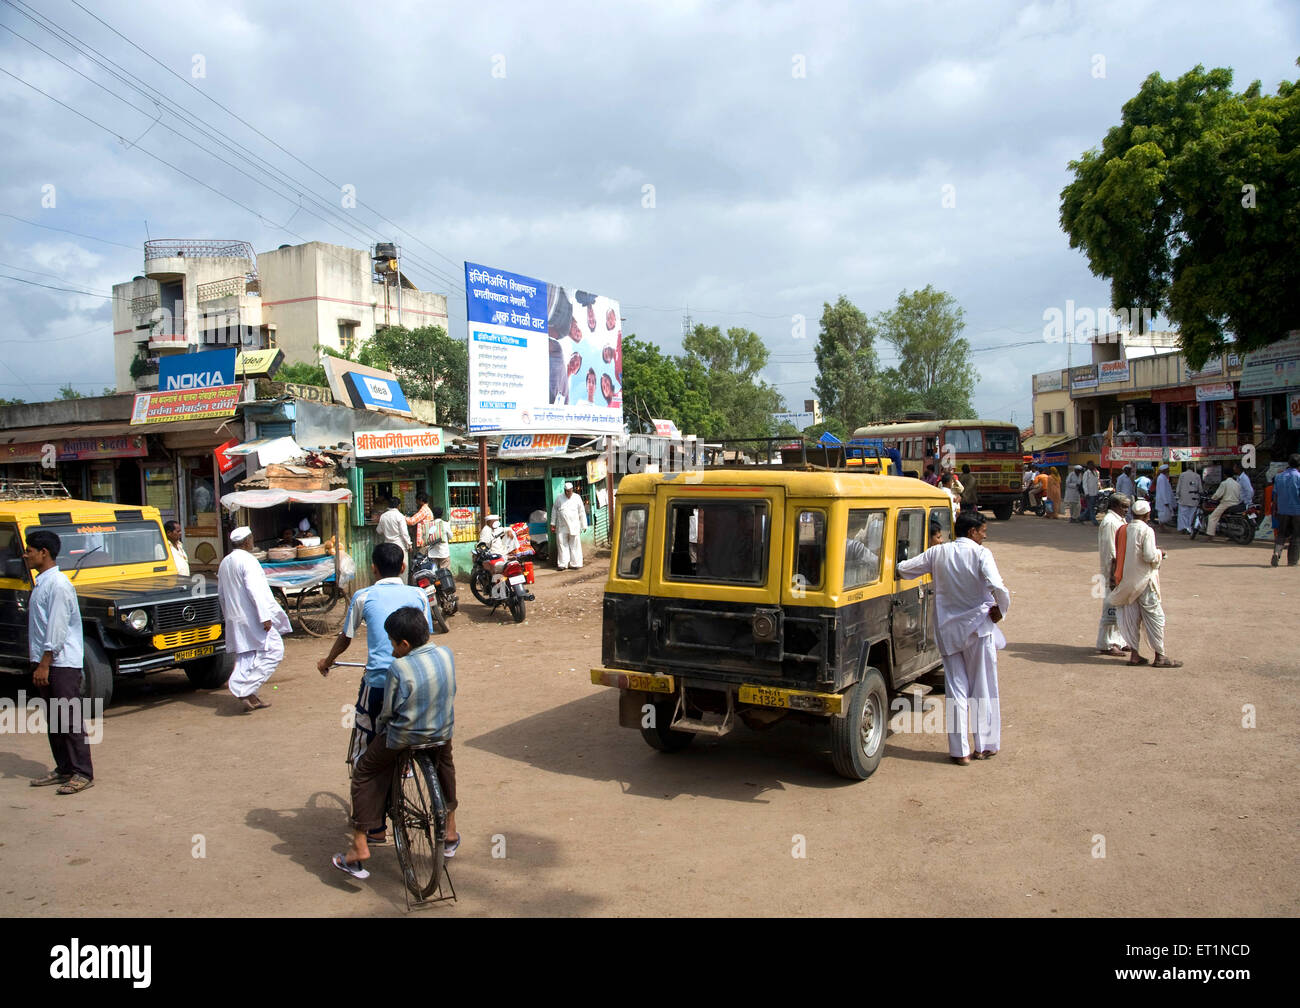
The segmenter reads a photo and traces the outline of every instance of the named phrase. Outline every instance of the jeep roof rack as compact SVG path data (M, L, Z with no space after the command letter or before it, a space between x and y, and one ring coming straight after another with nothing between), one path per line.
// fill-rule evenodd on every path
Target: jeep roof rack
M70 499L71 495L61 481L48 481L0 478L0 501L11 501L57 499Z

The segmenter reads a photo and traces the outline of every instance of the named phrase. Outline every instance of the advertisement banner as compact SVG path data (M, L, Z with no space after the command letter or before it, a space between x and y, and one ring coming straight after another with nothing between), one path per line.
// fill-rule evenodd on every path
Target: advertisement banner
M408 402L395 376L391 373L327 355L322 360L330 390L335 401L355 408L394 413L410 417L412 413Z
M1293 393L1288 396L1288 407L1289 427L1293 430L1300 430L1300 393Z
M1071 391L1091 389L1098 387L1098 370L1096 365L1088 365L1070 369L1070 387Z
M1219 383L1207 383L1196 386L1196 401L1202 402L1232 400L1235 396L1233 382L1223 382Z
M599 482L605 479L607 475L607 462L605 457L602 456L595 459L589 460L586 464L586 479L587 483L592 484Z
M1241 450L1230 448L1183 447L1170 448L1170 457L1171 461L1183 463L1190 462L1199 462L1213 459L1222 460L1241 458Z
M420 456L446 453L442 429L433 427L414 430L394 430L356 431L354 435L354 450L357 459L409 456Z
M1033 375L1033 392L1038 393L1063 390L1064 384L1061 371L1057 370Z
M602 434L622 432L622 338L619 303L611 298L550 283L519 274L465 262L469 364L469 428L472 433L545 431Z
M1106 383L1127 382L1130 377L1129 364L1128 359L1103 362L1099 364L1099 383Z
M1223 372L1223 356L1219 355L1208 359L1201 369L1197 370L1190 367L1184 359L1185 380L1189 382L1198 381L1209 376L1221 376Z
M568 448L569 434L511 434L502 438L497 454L499 458L558 456L565 454Z
M0 446L0 463L40 463L48 454L46 445L53 445L53 461L60 462L91 461L132 457L144 457L149 454L144 435L122 435L113 437L59 439L51 442L31 442Z
M1289 389L1300 388L1300 333L1292 332L1288 338L1257 351L1245 354L1242 366L1240 389L1242 395L1248 394L1280 392Z
M131 425L173 422L187 420L228 418L233 416L244 387L237 384L207 388L200 388L188 391L138 393L135 398Z
M1150 462L1158 462L1163 460L1164 450L1160 447L1138 446L1115 446L1113 447L1103 447L1101 454L1103 467L1113 463Z
M159 392L179 391L226 386L236 383L235 368L238 351L232 348L194 353L176 354L164 356L159 360Z

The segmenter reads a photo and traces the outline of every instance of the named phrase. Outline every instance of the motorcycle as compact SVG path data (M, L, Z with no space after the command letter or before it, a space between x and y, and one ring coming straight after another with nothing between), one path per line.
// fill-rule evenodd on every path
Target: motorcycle
M1217 533L1233 540L1242 545L1251 545L1254 540L1258 525L1261 509L1252 503L1251 505L1240 504L1228 509L1221 515L1217 528ZM1194 515L1189 537L1192 540L1203 534L1208 536L1207 525L1209 516L1216 508L1219 502L1209 495L1201 495L1201 505Z
M425 592L430 602L431 609L445 617L453 616L458 611L458 598L455 579L450 570L438 566L436 561L428 555L426 551L416 551L413 558L411 574L411 583Z
M1036 505L1030 505L1029 500L1029 491L1025 488L1017 500L1013 501L1012 508L1013 514L1019 515L1029 513L1042 517L1047 513L1047 502L1045 497L1041 497Z
M527 578L522 563L513 556L508 557L491 551L485 543L479 543L473 552L473 565L470 577L470 588L476 599L493 610L501 604L506 604L515 623L522 623L525 618L525 601L535 601L535 597L526 587Z

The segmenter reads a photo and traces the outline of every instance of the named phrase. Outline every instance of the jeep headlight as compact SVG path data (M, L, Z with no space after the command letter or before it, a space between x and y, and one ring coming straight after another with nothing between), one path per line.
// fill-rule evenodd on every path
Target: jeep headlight
M125 621L131 629L137 632L143 631L148 624L148 613L142 609L137 609L132 611L125 617Z

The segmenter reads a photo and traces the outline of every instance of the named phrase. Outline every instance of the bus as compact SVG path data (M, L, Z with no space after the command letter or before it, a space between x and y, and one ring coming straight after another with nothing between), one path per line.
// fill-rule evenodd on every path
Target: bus
M902 462L903 475L922 478L926 465L935 465L937 473L946 464L960 475L961 465L969 465L976 482L981 508L992 510L998 521L1011 518L1013 502L1020 496L1023 465L1019 428L1011 422L975 419L948 419L876 424L857 428L852 440L872 439L898 452Z

